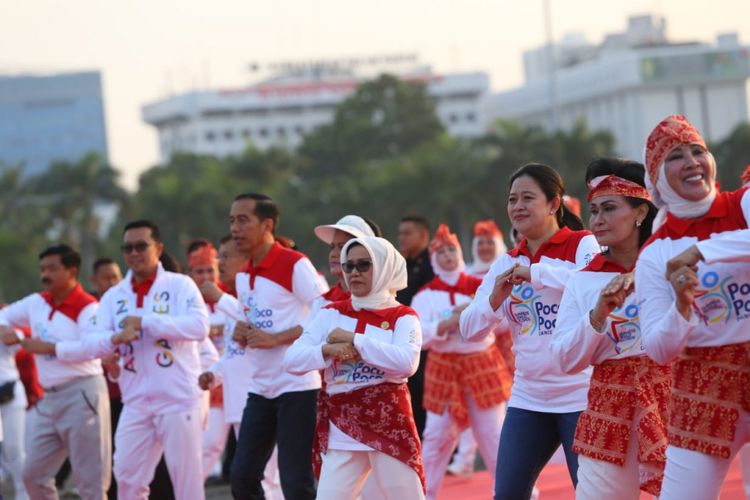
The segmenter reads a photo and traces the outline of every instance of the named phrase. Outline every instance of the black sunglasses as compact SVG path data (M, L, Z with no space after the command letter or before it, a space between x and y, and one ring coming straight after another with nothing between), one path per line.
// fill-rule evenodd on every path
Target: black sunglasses
M128 254L134 251L138 253L142 253L152 244L148 242L141 241L134 244L123 244L120 248L124 254Z
M341 266L344 273L349 274L355 269L360 273L363 273L368 271L372 265L372 261L368 260L357 260L356 262L350 261L342 262Z

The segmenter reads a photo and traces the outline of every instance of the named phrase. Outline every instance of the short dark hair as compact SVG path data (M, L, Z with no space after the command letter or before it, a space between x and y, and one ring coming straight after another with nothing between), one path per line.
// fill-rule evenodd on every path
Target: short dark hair
M585 179L587 183L597 177L608 175L614 175L633 182L645 187L645 169L644 165L636 161L619 158L599 158L592 161L588 166L586 172ZM634 208L644 204L648 205L648 211L639 229L639 247L643 246L650 237L652 233L652 226L658 210L652 202L642 198L630 197L625 197L625 199L630 206Z
M196 238L189 243L187 247L187 253L188 255L197 250L206 246L212 245L208 239L204 238Z
M182 269L180 264L174 256L169 253L165 251L160 257L160 261L165 271L177 273L181 273Z
M153 240L160 243L162 242L159 227L155 223L149 220L145 219L138 219L140 220L133 221L125 225L123 232L123 234L131 229L144 228L149 228L151 231L151 236Z
M280 210L278 206L272 198L266 195L257 193L244 193L235 197L234 201L251 200L255 202L254 210L253 212L259 219L264 220L271 219L273 223L272 233L274 234L278 225L280 217Z
M58 244L49 247L42 251L38 256L39 260L41 260L48 256L59 255L62 265L67 269L76 268L76 275L77 275L81 265L81 259L80 254L71 247L65 244Z
M409 214L402 217L400 221L401 223L408 222L414 223L414 224L423 229L429 233L430 229L429 223L425 217L420 215L413 214Z
M112 264L116 265L116 263L112 258L106 257L102 257L95 260L92 267L92 273L96 275L96 273L100 267L107 265L112 265Z

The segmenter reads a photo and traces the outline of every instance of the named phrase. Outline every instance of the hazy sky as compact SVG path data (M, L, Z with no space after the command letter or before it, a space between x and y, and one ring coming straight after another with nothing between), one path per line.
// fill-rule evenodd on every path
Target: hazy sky
M8 0L0 11L0 73L73 71L98 68L103 73L107 129L111 162L123 171L127 186L134 187L139 173L158 161L157 133L140 120L141 105L174 92L205 86L230 87L249 83L254 77L247 69L248 63L413 52L437 71L484 70L491 75L493 89L505 89L522 83L521 51L544 43L542 0L371 0L273 0L269 2L220 0ZM583 32L591 42L599 42L605 33L624 30L628 15L657 12L667 17L667 32L670 39L713 41L717 32L737 31L743 44L750 44L750 0L550 0L555 39L570 31Z

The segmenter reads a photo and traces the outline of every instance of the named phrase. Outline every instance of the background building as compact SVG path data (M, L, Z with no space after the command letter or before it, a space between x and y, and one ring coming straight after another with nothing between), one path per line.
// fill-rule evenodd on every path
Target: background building
M90 152L98 152L104 159L108 158L101 76L98 71L38 76L0 76L0 162L10 165L23 165L25 175L40 173L56 160L75 162Z
M365 79L374 77L380 71L395 72L402 80L423 82L437 103L437 113L449 132L460 137L477 137L483 133L486 120L482 115L482 105L489 92L489 77L483 73L436 75L427 68L415 66L413 58L399 61L399 68L383 68L382 64L369 65L367 69L349 60L342 62L279 64L274 67L274 76L245 88L195 91L176 95L144 106L142 112L143 120L157 128L161 163L166 163L174 153L180 151L224 157L242 153L249 143L261 149L277 145L293 148L300 144L304 135L315 128L332 120L337 105L354 91L359 83Z
M552 48L552 62L546 47L524 52L525 83L522 87L492 95L488 100L486 116L490 122L500 118L510 118L521 122L551 128L556 121L558 128L568 129L580 118L585 119L590 128L610 130L615 136L618 153L633 159L641 159L646 138L658 121L670 114L684 114L694 123L709 141L722 140L735 126L748 120L746 80L750 75L750 49L740 44L736 34L718 35L716 44L694 43L670 43L666 38L664 20L653 16L637 16L629 18L627 31L610 35L598 46L590 44L580 35L569 35Z

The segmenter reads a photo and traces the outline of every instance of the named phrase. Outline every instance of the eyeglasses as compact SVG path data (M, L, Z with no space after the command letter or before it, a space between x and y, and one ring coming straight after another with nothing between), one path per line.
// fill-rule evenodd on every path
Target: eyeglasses
M148 242L141 241L133 244L127 243L129 244L123 244L120 248L123 253L127 255L134 251L138 253L142 253L152 244Z
M342 262L341 266L344 273L349 274L355 269L360 273L367 272L371 267L373 263L369 260L357 260L356 262L350 261Z

